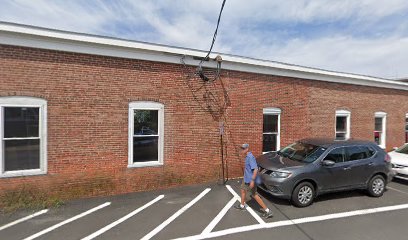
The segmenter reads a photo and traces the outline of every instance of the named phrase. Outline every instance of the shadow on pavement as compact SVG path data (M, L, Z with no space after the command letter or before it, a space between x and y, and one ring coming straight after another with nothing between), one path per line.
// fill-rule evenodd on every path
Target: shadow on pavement
M392 182L394 182L400 184L407 185L408 187L408 181L406 180L395 178L393 178Z
M329 193L324 194L317 196L318 197L314 200L315 204L317 202L330 201L338 199L350 198L366 196L369 197L365 190L351 190L349 191L345 191ZM290 200L277 198L272 196L266 192L261 189L258 189L258 193L273 204L290 206L291 204ZM253 200L254 204L257 204L255 200L251 199L251 203ZM386 192L388 191L390 190L386 190Z

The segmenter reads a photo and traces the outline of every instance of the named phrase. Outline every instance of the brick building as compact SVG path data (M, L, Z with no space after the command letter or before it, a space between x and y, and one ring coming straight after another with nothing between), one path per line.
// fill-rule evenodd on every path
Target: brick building
M207 82L194 73L205 52L132 41L4 23L0 23L0 141L0 194L10 190L33 186L64 197L114 194L218 180L222 176L221 157L225 163L225 174L231 177L241 176L237 145L244 142L249 142L255 155L276 150L296 140L307 137L352 138L374 140L387 150L407 142L408 84L379 78L323 70L223 54L221 63L213 60L204 61L203 67ZM214 59L217 54L212 54L209 58ZM224 133L221 141L220 132Z

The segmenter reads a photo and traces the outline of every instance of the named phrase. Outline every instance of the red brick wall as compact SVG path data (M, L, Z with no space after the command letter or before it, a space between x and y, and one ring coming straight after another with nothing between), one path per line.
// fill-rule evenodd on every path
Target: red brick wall
M351 137L353 138L374 141L374 120L375 112L383 112L387 113L386 124L386 149L391 151L393 147L402 145L405 141L405 114L408 113L408 92L404 91L367 87L352 85L320 82L312 84L310 88L311 94L310 102L311 136L316 137L334 137L335 115L336 110L344 109L351 112Z
M204 84L200 79L186 76L195 68L185 68L179 65L24 48L0 45L0 97L13 95L39 97L48 100L48 175L0 179L0 193L26 185L35 185L52 193L68 197L114 194L203 182L213 181L221 177L220 154L219 121L225 121L224 152L228 163L229 177L240 177L242 161L238 155L237 146L244 142L249 142L255 155L262 152L262 108L275 107L282 109L281 122L281 145L283 146L300 138L315 136L333 137L334 133L334 114L336 109L347 109L351 111L351 133L352 137L372 140L375 110L387 112L387 148L399 145L404 141L405 114L408 110L408 92L402 91L323 82L230 71L222 71L221 80ZM128 168L128 103L139 100L155 101L165 104L164 157L164 167ZM225 110L222 115L219 110Z

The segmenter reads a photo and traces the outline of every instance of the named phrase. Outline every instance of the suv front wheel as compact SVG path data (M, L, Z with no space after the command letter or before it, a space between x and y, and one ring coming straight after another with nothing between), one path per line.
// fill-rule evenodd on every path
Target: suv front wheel
M386 183L384 177L383 177L380 175L376 175L369 181L368 186L368 192L370 196L375 197L380 197L382 196L384 192L386 187Z
M314 187L311 183L307 182L303 182L298 185L297 185L292 194L292 202L295 206L300 207L305 207L309 206L313 202L315 195L315 191Z

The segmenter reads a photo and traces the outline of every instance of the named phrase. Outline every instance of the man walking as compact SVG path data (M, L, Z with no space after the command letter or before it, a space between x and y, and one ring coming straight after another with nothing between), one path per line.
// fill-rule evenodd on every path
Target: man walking
M241 147L242 154L247 157L245 159L244 178L241 185L241 203L235 206L236 209L244 210L245 206L246 194L249 193L256 201L260 205L264 211L263 217L268 218L273 217L273 214L260 197L257 192L256 180L257 178L258 168L256 160L252 153L249 150L249 144L243 144Z

